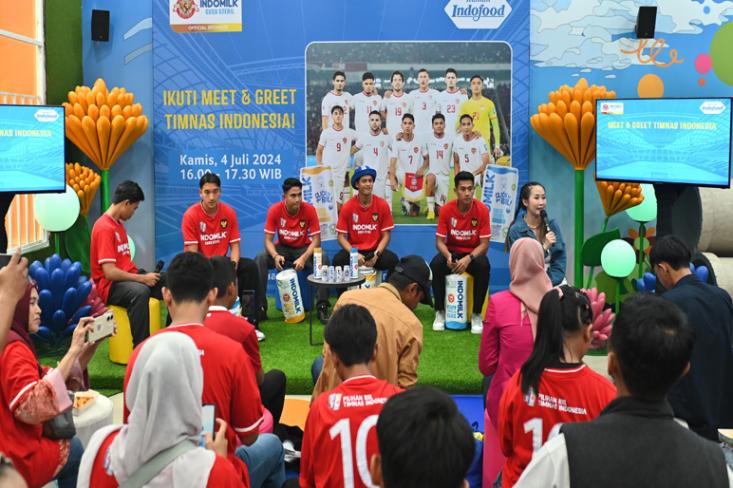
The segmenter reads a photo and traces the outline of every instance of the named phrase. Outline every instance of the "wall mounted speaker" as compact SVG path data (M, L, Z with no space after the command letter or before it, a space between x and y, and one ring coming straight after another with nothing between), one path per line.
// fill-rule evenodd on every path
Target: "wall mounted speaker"
M653 39L655 32L655 26L657 10L657 6L641 6L638 11L635 28L636 37L639 39Z
M92 10L91 25L91 33L93 41L109 42L110 13L108 10Z

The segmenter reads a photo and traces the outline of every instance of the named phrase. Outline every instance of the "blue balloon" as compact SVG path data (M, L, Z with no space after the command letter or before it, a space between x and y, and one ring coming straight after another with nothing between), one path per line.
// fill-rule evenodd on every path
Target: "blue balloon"
M70 259L66 258L61 263L60 268L65 272L67 272L70 267L71 267L72 263Z
M77 284L79 277L81 274L81 263L75 262L67 269L66 273L65 286L66 288L73 287Z
M50 286L50 290L53 296L55 309L60 309L62 305L63 296L65 291L64 286L65 279L65 275L62 270L57 268L52 271L51 275Z
M86 300L92 288L92 282L86 279L85 281L77 285L76 289L77 291L77 295L76 308L80 307Z
M45 342L49 342L54 336L53 332L47 327L43 325L40 325L38 332L34 335L38 338Z
M82 307L81 307L76 311L72 317L71 322L74 323L78 323L81 318L89 316L92 310L92 306L90 305L86 305Z
M51 325L52 325L53 330L59 333L64 330L67 326L67 319L66 315L63 310L56 310L53 314Z
M67 317L71 317L78 308L77 299L77 290L74 288L68 288L65 292L62 299L62 304L61 308L64 312Z
M41 309L41 314L43 324L51 324L54 310L53 305L53 296L50 290L44 289L39 292L39 305Z
M38 270L39 269L43 269L43 264L39 262L41 261L35 260L29 267L29 273L34 280L36 279L35 277Z
M48 269L49 273L58 268L60 268L62 262L60 256L57 254L53 254L49 259L49 263L50 269Z
M45 290L50 288L50 275L48 271L43 267L39 267L36 272L35 276L33 277L37 284L40 290Z
M53 269L51 265L51 257L47 257L44 262L44 267L49 274L50 274Z
M643 276L646 291L650 291L651 292L655 290L656 288L656 282L657 280L655 275L649 272L645 272Z
M703 265L701 265L695 269L695 273L700 280L704 282L707 282L709 277L709 271L707 267Z
M62 337L67 337L72 335L78 324L77 323L73 323L65 328L62 333Z

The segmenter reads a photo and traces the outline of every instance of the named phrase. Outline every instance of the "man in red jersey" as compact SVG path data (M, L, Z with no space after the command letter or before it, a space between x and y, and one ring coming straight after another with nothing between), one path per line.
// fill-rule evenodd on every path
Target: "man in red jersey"
M123 223L131 218L144 198L143 191L137 183L128 180L121 183L116 187L110 208L95 222L91 236L90 259L91 274L97 293L106 304L126 307L129 318L134 348L149 336L150 319L148 302L150 297L161 299L161 275L157 273L147 273L138 269L132 261L128 238Z
M188 335L193 340L200 352L204 380L202 404L214 404L216 416L227 422L228 457L245 482L251 480L251 486L261 486L266 480L275 481L274 486L280 486L284 480L283 449L279 439L271 434L259 434L259 427L263 420L262 406L254 372L250 360L240 344L204 326L203 322L209 306L213 301L217 291L212 288L213 278L213 269L209 260L199 253L186 252L175 256L168 269L166 286L163 290L163 297L172 317L172 325L158 333L180 333ZM127 367L124 382L125 391L142 346L134 350ZM125 422L130 412L125 408L124 417Z
M236 301L238 294L236 278L236 272L231 261L222 256L216 256L210 259L214 273L213 287L217 289L217 295L204 320L204 326L224 335L241 344L244 350L249 358L259 386L262 403L272 415L274 425L278 424L283 410L286 387L286 376L281 370L271 370L266 373L263 371L256 330L244 317L234 315L229 311Z
M351 247L358 249L359 266L366 266L381 270L393 270L398 262L398 258L394 253L387 249L394 224L390 209L385 200L373 194L373 187L376 176L376 170L368 166L361 166L355 170L351 179L352 186L359 193L347 201L341 209L336 228L338 235L338 242L342 248L335 256L333 261L335 266L349 265Z
M466 271L474 277L473 296L473 308L471 320L471 333L481 334L483 329L481 313L489 282L490 266L487 254L491 232L489 211L486 205L474 198L474 175L463 170L454 176L456 199L447 203L441 211L436 232L436 246L438 253L431 262L433 277L432 281L436 315L433 325L433 330L440 331L445 329L445 276L450 273L460 274Z
M265 251L261 252L255 259L259 274L259 290L267 290L268 270L274 268L280 271L287 267L291 267L298 271L305 269L308 274L313 273L313 251L321 246L319 219L315 207L303 201L301 181L295 178L287 178L283 183L283 200L272 205L268 211L264 228L265 240ZM317 304L318 316L323 320L327 317L328 303L328 288L320 287L317 292ZM267 308L266 292L260 295L260 313L265 317ZM328 264L328 259L322 252L322 264ZM277 244L273 241L277 234Z
M330 358L342 382L339 386L320 395L311 406L306 423L301 452L300 486L306 488L345 487L372 487L373 483L369 471L369 460L378 452L375 428L379 414L388 398L403 390L385 381L378 379L372 374L369 365L376 357L377 328L374 320L367 309L359 305L348 304L339 308L330 319L324 331L324 339L329 348Z
M255 290L254 300L255 304L264 291L258 288L257 269L254 260L240 257L240 237L236 213L230 206L220 201L221 195L221 181L218 175L211 173L205 173L199 183L201 201L192 205L184 214L182 221L182 230L184 241L184 251L199 252L208 258L229 255L237 270L240 295L245 290ZM246 311L247 299L241 297L243 315L247 315L256 326L259 318L254 310ZM264 339L263 333L260 340Z

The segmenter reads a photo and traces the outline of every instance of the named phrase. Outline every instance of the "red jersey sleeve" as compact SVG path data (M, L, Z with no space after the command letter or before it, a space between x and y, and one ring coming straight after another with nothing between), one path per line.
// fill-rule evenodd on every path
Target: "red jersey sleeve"
M116 249L114 229L109 226L102 226L96 234L97 239L92 242L92 245L95 246L97 259L98 264L111 263L117 263L117 254Z
M183 236L184 246L194 244L198 244L198 240L199 238L197 226L193 214L188 209L184 214L182 221L182 232Z
M25 397L40 380L38 364L33 353L26 345L21 342L15 342L6 346L2 354L0 384L9 408L12 413L22 402Z
M277 218L276 214L280 204L276 203L269 208L266 219L264 229L265 234L272 234L272 235L276 234L277 224Z
M339 212L336 228L337 233L349 234L349 219L351 218L351 214L348 210L350 206L350 201L343 205L340 214Z
M436 232L436 236L441 237L447 240L449 229L449 218L447 208L443 207L442 211L439 214L437 227Z
M307 210L307 215L309 231L311 236L319 235L321 231L320 228L320 224L316 209L313 205L308 205Z
M234 376L232 384L233 389L231 399L232 403L230 408L231 414L232 427L239 437L258 432L259 426L263 420L263 413L260 394L255 375L251 368L251 363L244 351L240 349L241 356L232 358L233 372Z
M240 242L240 235L238 227L238 223L236 213L230 206L229 208L229 215L228 217L230 229L230 238L229 240L230 244Z
M481 211L481 215L479 229L479 238L489 238L491 234L490 217L489 211L487 205L482 205Z
M258 341L255 328L253 326L247 334L242 344L245 351L251 362L254 372L257 373L262 368L262 364Z
M380 199L379 201L381 218L381 225L380 231L384 232L393 229L395 225L393 219L392 214L386 201Z
M301 449L300 476L300 484L301 488L315 488L314 459L315 454L312 449L317 448L315 444L315 433L320 421L318 413L318 398L311 407L307 416Z
M237 472L229 460L216 454L215 462L211 469L207 483L207 487L214 488L235 488L242 487L243 480L241 475Z

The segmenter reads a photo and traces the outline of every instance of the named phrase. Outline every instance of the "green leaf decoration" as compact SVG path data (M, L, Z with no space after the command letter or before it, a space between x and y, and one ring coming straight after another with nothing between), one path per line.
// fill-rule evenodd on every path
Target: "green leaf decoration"
M594 235L586 240L582 247L581 254L581 258L584 266L601 266L601 254L604 247L609 242L620 238L620 232L617 228L613 230Z
M73 261L80 261L83 274L90 276L90 256L91 234L88 222L85 216L79 215L76 221L68 230L64 232L64 243L67 255Z

